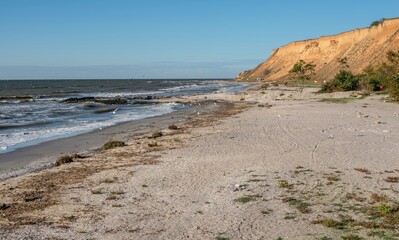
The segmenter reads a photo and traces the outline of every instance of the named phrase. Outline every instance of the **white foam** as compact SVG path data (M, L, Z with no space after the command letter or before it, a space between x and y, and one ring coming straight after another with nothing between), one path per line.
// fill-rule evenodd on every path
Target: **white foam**
M192 85L187 85L172 87L168 88L160 89L161 90L169 92L173 92L192 89L199 89L207 87L209 87L209 85L201 85L203 86L196 84L190 84Z
M94 93L84 94L84 96L95 97L99 98L100 97L108 98L127 97L133 97L138 96L149 95L160 94L164 92L162 91L145 91L141 92L102 92Z
M36 144L47 141L59 138L71 136L118 124L123 122L157 116L169 113L174 111L174 107L177 103L167 103L165 104L155 105L135 108L135 110L129 111L122 113L112 114L111 118L103 121L87 120L82 120L78 121L72 119L63 125L44 129L45 128L40 128L24 129L19 129L18 132L12 132L0 134L0 153L12 150L18 148Z

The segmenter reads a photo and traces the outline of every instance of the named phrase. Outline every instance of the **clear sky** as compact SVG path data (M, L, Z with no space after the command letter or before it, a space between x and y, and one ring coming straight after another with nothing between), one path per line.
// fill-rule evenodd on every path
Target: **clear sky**
M31 78L226 78L234 77L238 72L254 67L265 60L272 50L293 41L319 37L368 26L374 19L399 17L399 0L336 0L332 1L310 0L122 0L0 0L0 79Z

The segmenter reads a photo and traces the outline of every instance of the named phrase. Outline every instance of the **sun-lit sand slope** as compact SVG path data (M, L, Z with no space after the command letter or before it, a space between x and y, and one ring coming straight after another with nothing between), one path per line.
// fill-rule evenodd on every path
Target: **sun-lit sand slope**
M386 61L386 53L391 50L395 51L399 50L399 18L386 20L382 23L375 27L358 29L331 36L324 36L319 38L292 42L273 51L266 61L251 70L240 73L237 77L239 79L254 79L261 78L267 81L274 80L286 81L290 71L296 62L301 59L307 62L313 62L316 66L316 79L325 80L331 80L340 68L337 58L346 58L349 65L349 69L354 73L358 73L362 72L364 68L371 64L375 65Z
M202 115L185 124L176 123L178 129L163 129L161 137L142 136L128 142L128 146L105 151L88 158L37 173L4 181L0 190L1 223L0 238L14 238L109 239L276 239L320 239L325 236L336 239L353 234L372 239L381 239L377 236L366 236L373 231L380 231L388 237L398 233L399 213L394 204L398 201L399 179L399 105L380 100L381 96L347 99L351 93L314 94L315 89L306 89L300 93L291 88L276 88L267 90L252 90L236 95L217 94L204 96L175 98L176 101L195 103L203 99L219 101L223 98L235 103L232 107L225 107L217 113ZM347 103L329 103L331 96Z

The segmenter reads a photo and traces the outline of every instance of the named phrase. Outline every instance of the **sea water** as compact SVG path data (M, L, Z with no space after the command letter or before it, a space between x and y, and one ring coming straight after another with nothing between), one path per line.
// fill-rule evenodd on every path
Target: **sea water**
M22 147L28 146L51 140L75 135L114 125L123 122L167 114L186 107L182 104L174 103L157 103L152 99L163 97L185 95L192 95L221 92L237 92L247 87L248 84L217 80L194 80L189 80L0 80L0 154L12 151Z

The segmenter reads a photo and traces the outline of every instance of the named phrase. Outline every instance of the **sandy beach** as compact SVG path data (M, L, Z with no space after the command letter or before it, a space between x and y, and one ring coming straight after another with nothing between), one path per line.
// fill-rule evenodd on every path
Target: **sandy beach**
M397 207L399 187L399 104L382 101L382 96L353 97L353 92L322 94L316 94L317 88L305 88L302 93L291 87L278 86L266 89L254 89L235 94L212 94L159 100L189 103L200 107L178 117L172 114L165 117L166 121L141 122L147 127L141 132L129 132L129 124L125 125L124 135L117 139L114 131L89 146L83 145L70 153L99 148L99 143L111 139L125 141L128 146L107 150L91 151L88 157L56 167L3 180L0 186L0 239L351 239L356 236L366 239L398 238L399 215ZM331 102L331 98L345 99L344 103ZM47 157L54 158L60 152L53 152ZM98 134L84 135L95 140ZM208 106L208 111L200 111L204 104ZM43 145L42 151L52 145ZM160 130L162 135L154 136ZM178 128L169 128L173 124Z
M210 101L203 100L198 104L187 104L187 108L171 113L159 116L131 121L100 129L87 133L71 137L57 139L36 145L25 147L9 153L0 154L0 180L43 169L49 167L54 164L54 160L61 156L67 154L71 155L77 153L90 156L101 150L102 145L108 141L116 139L123 141L128 141L139 135L148 134L158 129L165 128L174 123L181 123L187 121L196 116L198 111L204 114L213 111L217 111L217 105ZM223 103L219 106L223 106L229 103Z

